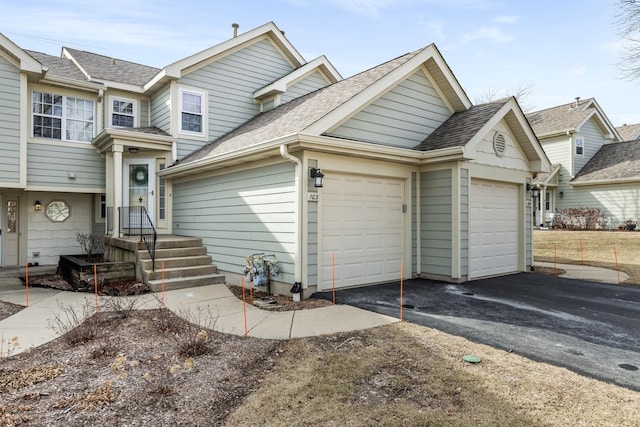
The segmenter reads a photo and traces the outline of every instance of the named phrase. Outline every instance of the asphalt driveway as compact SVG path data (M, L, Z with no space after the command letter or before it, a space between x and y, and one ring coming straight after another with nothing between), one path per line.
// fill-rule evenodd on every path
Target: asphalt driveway
M640 391L640 286L603 284L529 273L511 275L456 284L420 279L405 281L403 285L403 320L430 327L542 361L565 367L585 375L611 382ZM350 305L399 318L400 306L400 284L392 283L336 291L336 302ZM322 292L313 296L331 299L331 292Z

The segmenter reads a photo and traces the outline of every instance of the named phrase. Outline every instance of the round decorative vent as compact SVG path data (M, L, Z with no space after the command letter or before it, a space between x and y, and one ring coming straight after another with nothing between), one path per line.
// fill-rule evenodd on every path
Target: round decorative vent
M505 136L501 133L497 132L494 136L493 143L493 147L495 152L497 156L502 157L504 154L506 146L506 141Z

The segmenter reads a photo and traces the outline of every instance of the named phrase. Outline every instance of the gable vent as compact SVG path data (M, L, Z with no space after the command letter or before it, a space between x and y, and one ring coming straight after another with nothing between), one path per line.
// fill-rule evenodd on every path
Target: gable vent
M493 145L494 150L497 156L502 157L504 154L506 146L506 141L505 136L501 133L497 132L494 136Z

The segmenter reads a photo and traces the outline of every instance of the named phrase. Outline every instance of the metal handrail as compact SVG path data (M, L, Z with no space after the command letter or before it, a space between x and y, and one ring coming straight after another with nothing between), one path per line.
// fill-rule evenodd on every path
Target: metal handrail
M152 268L155 272L155 255L157 239L157 232L144 206L134 206L130 207L119 207L120 219L120 233L123 235L139 235L142 242L144 242L152 261Z

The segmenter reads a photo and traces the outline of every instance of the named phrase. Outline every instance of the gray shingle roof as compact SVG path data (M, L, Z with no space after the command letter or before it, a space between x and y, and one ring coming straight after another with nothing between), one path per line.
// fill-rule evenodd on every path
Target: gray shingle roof
M640 141L623 142L613 143L603 145L597 153L592 157L571 182L576 183L587 183L591 181L610 180L636 178L640 177Z
M616 127L616 129L622 138L623 141L629 141L636 140L640 139L640 123L637 124L627 125Z
M128 84L138 85L140 86L146 83L161 70L160 69L127 61L84 51L68 48L64 48L93 79L105 80Z
M415 56L418 51L405 55L301 97L297 98L274 109L259 115L232 131L182 159L180 164L223 154L277 138L301 132L352 98L377 81Z
M505 98L487 103L473 106L468 110L455 113L446 121L426 138L424 142L413 148L422 151L427 151L462 146L469 142L486 123L508 102L509 98Z
M584 108L594 99L591 98L579 101L579 106L576 107L574 102L530 113L526 115L537 137L553 133L575 130L577 126L585 120L593 111L589 108Z
M50 75L74 80L83 81L87 81L86 77L70 59L63 58L49 55L34 51L26 50L24 51L38 61L44 66L48 67L47 75Z

